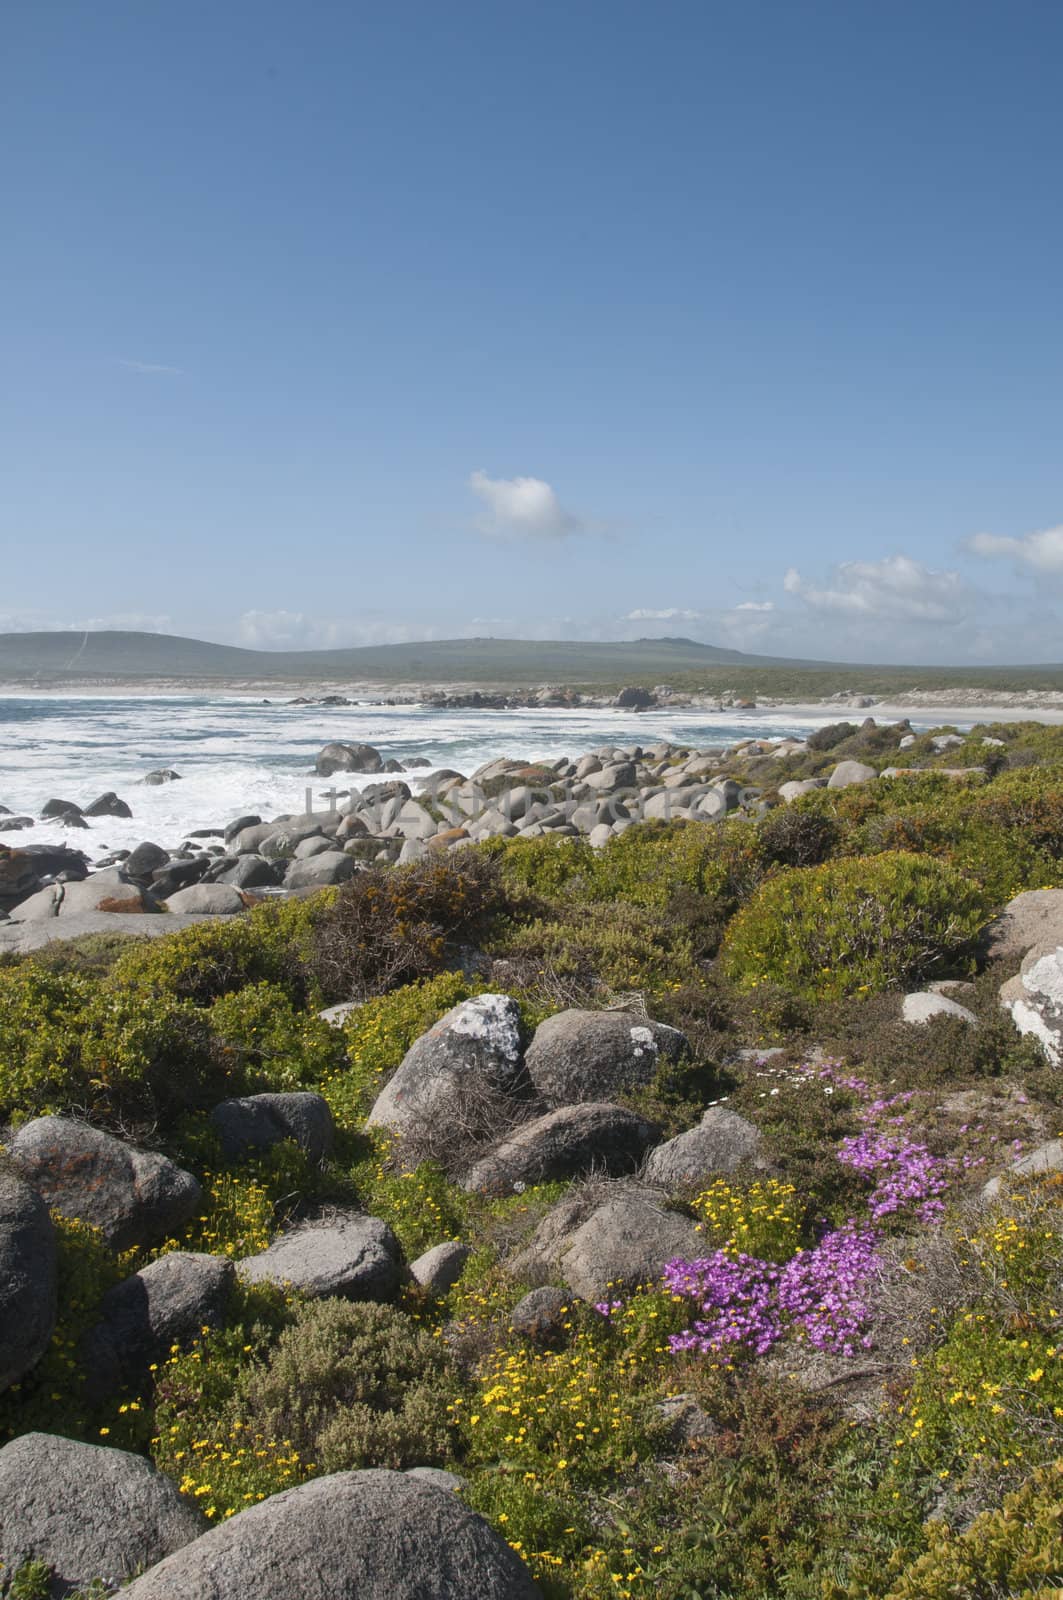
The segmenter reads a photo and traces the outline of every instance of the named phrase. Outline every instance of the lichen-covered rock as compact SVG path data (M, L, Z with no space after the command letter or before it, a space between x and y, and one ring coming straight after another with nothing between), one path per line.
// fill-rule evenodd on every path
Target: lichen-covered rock
M274 1496L238 1514L148 1572L126 1591L129 1600L345 1600L540 1600L540 1592L512 1548L450 1490L401 1472L365 1471L318 1478Z
M7 1575L29 1560L43 1562L52 1570L51 1595L60 1597L102 1578L111 1590L199 1538L209 1526L204 1518L181 1498L177 1486L138 1455L41 1433L22 1434L0 1450L0 1572Z
M662 1059L674 1062L689 1053L689 1043L679 1030L658 1022L644 1021L627 1013L568 1009L544 1020L537 1029L525 1057L526 1070L538 1095L550 1108L611 1099L620 1093L653 1083Z
M1063 946L1047 950L1034 946L1024 960L1019 984L1014 984L1006 997L1003 991L1001 997L1020 1032L1036 1038L1049 1062L1057 1067L1063 1060Z
M107 1243L117 1251L152 1242L179 1231L196 1211L202 1194L196 1179L160 1153L139 1150L87 1124L60 1116L45 1116L24 1124L8 1146L15 1165L55 1212L99 1228Z
M483 994L458 1004L415 1042L374 1104L368 1119L368 1126L385 1126L402 1135L433 1119L453 1114L456 1098L486 1090L505 1096L517 1092L523 1077L519 1008L516 1001L504 994Z
M8 1388L33 1368L47 1350L55 1326L57 1286L57 1255L53 1224L43 1200L21 1177L4 1164L0 1164L0 1392Z
M390 1301L398 1292L402 1275L401 1247L390 1227L379 1219L358 1213L336 1216L324 1221L301 1224L281 1235L263 1253L242 1259L236 1267L242 1282L288 1285L311 1298L334 1296L354 1300Z

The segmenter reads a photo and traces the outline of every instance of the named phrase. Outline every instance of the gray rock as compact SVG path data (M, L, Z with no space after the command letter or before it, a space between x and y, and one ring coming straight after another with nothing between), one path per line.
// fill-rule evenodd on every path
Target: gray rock
M667 1262L674 1257L695 1257L703 1241L692 1220L665 1209L659 1198L629 1192L605 1202L569 1238L559 1260L564 1280L573 1292L589 1302L598 1301L611 1287L622 1286L630 1288L659 1279Z
M834 789L865 783L878 778L877 770L866 764L853 760L841 761L835 768L828 779L827 787Z
M1014 1164L1006 1175L994 1177L983 1188L983 1197L988 1200L996 1199L1003 1191L1006 1182L1014 1180L1063 1172L1063 1139L1058 1138L1040 1145Z
M978 1027L978 1018L972 1011L941 993L916 992L905 995L902 1006L902 1021L915 1025L925 1025L938 1016L948 1016L960 1019L973 1026Z
M33 1368L48 1348L55 1326L57 1286L57 1252L53 1225L43 1199L5 1163L0 1164L0 1309L0 1393L8 1388Z
M606 1291L658 1280L667 1261L677 1256L691 1258L703 1253L703 1238L691 1220L667 1209L664 1191L633 1183L617 1183L607 1189L574 1190L557 1204L540 1223L528 1248L506 1261L506 1271L517 1277L560 1275L574 1295L593 1303L606 1297Z
M307 840L321 839L327 849L332 843L324 837L320 823L316 822L287 822L268 835L260 844L259 854L267 860L276 862L289 861L295 857L298 847Z
M52 820L58 820L67 815L81 816L83 814L80 807L72 801L59 798L51 798L43 806L40 813L41 819Z
M308 860L294 861L287 870L284 881L285 887L291 889L324 887L342 883L354 876L358 869L352 857L339 850L330 850Z
M167 901L179 892L199 882L204 878L212 860L205 852L195 856L172 860L168 865L155 870L151 876L150 891L152 896L160 901Z
M233 852L238 856L246 854L258 854L264 841L277 831L277 824L270 822L250 824L231 837L227 842Z
M808 780L790 780L780 785L778 791L782 798L789 803L805 794L813 792L820 788L825 787L825 779L810 779Z
M526 1070L536 1090L548 1107L609 1099L621 1092L652 1083L662 1059L675 1062L690 1052L685 1036L672 1027L619 1012L598 1012L570 1009L552 1016L540 1024L526 1053Z
M53 1569L49 1593L56 1598L87 1587L96 1579L106 1580L108 1592L200 1537L208 1529L208 1521L182 1499L175 1484L138 1455L42 1433L27 1433L0 1448L0 1566L9 1573L31 1558Z
M379 751L367 744L352 745L339 742L333 742L326 745L318 754L314 768L319 775L327 777L338 771L362 773L375 773L383 770L384 761Z
M331 1006L317 1013L319 1018L335 1028L342 1028L349 1017L359 1010L365 1002L358 1000L351 1000Z
M1034 946L1056 947L1063 944L1063 889L1040 889L1026 892L1014 897L988 927L983 938L984 953L987 959L1021 960Z
M147 786L160 786L175 781L180 781L181 774L172 769L154 769L141 780Z
M456 1493L465 1488L467 1480L457 1474L441 1468L425 1466L404 1469L404 1475L424 1482L444 1490Z
M518 1002L503 994L483 994L458 1004L415 1042L375 1102L366 1123L370 1126L386 1126L401 1134L453 1110L455 1099L466 1087L471 1094L483 1089L505 1095L517 1091L523 1076Z
M566 1330L565 1324L570 1318L573 1295L556 1287L547 1285L532 1290L521 1299L511 1312L510 1325L513 1332L537 1344L547 1345L561 1338Z
M174 1345L188 1346L205 1327L221 1327L236 1271L228 1258L196 1253L167 1253L107 1292L100 1305L100 1319L84 1337L79 1354L91 1398L104 1398L122 1390L143 1389L149 1382L151 1364L164 1362Z
M0 923L0 951L21 955L28 954L58 940L64 941L92 934L116 935L133 939L165 937L185 928L203 925L210 918L174 914L167 916L135 915L107 912L92 912L64 917L52 917L35 921Z
M64 884L54 883L37 890L11 909L9 916L13 923L34 923L57 918L63 897Z
M26 816L18 816L10 814L0 815L0 832L21 831L36 826L33 818Z
M229 916L244 911L246 905L239 891L231 885L220 883L200 883L181 889L170 896L166 903L170 912L187 915Z
M202 1194L195 1179L161 1154L137 1150L101 1130L65 1117L44 1116L22 1126L9 1145L9 1154L24 1178L36 1188L50 1208L64 1217L81 1220L99 1228L108 1244L117 1251L165 1237L178 1231L196 1211Z
M634 1172L660 1133L654 1125L626 1108L612 1104L588 1102L561 1107L525 1124L478 1160L461 1185L467 1192L508 1193L521 1186L573 1177L595 1169L613 1176Z
M223 832L223 837L226 844L230 843L244 830L260 824L262 820L257 814L246 814L238 817L230 821L226 826Z
M311 1298L337 1296L348 1299L386 1301L393 1299L401 1283L401 1249L393 1232L385 1222L364 1214L339 1214L326 1221L302 1224L281 1235L266 1251L239 1261L237 1270L242 1282L286 1284Z
M405 1473L374 1470L317 1478L241 1512L149 1571L125 1592L129 1600L540 1600L540 1592L513 1549L451 1491Z
M324 852L335 848L333 840L321 834L302 839L296 846L294 852L294 859L299 860L310 859Z
M170 857L169 852L150 841L144 841L134 848L124 862L124 870L126 878L148 880L154 871L168 864Z
M470 1246L458 1241L447 1241L430 1249L410 1264L410 1275L419 1286L435 1296L444 1296L460 1278L471 1251Z
M280 874L276 868L257 854L249 853L240 856L217 875L215 881L220 884L227 884L234 888L248 890L276 886L280 880Z
M100 796L85 809L83 815L93 818L103 816L128 819L132 818L133 813L127 802L121 799L112 791L108 791Z
M763 1141L758 1129L743 1117L723 1105L708 1108L698 1125L652 1150L645 1164L645 1175L648 1181L672 1192L696 1185L719 1174L729 1174L747 1165L763 1169L768 1164L763 1154Z
M211 1113L211 1124L219 1136L224 1154L231 1159L270 1148L286 1139L292 1140L315 1162L322 1162L332 1151L335 1131L332 1115L327 1102L320 1094L307 1091L265 1093L228 1100L217 1105Z
M111 911L120 906L125 914L155 910L154 904L140 884L130 882L115 868L93 873L81 882L63 884L58 913L63 919L98 910L102 907Z

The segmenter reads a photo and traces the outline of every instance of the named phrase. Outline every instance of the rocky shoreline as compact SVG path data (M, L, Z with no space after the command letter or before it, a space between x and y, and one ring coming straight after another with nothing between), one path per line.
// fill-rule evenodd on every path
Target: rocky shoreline
M66 844L0 846L0 950L20 952L84 932L163 933L180 919L235 915L267 897L303 894L341 884L371 864L410 864L430 855L493 839L581 838L597 849L639 822L708 823L757 816L820 787L838 788L876 780L880 769L852 755L896 750L898 764L880 767L884 777L925 770L901 764L917 737L905 721L881 729L870 717L858 728L848 723L828 772L786 779L784 773L816 746L803 739L744 740L729 746L693 748L661 741L646 745L604 746L574 762L563 756L545 764L501 757L466 775L449 768L413 775L428 762L387 760L373 746L332 742L318 753L304 811L266 818L256 813L237 815L170 845L146 839L132 849L92 853ZM86 832L97 818L133 816L129 802L110 792L83 808L71 799L51 798L40 815L75 832ZM929 751L937 759L965 741L959 735L946 733L930 738ZM0 814L0 831L19 835L34 826L34 818ZM149 785L180 781L179 773L165 768L146 775ZM976 780L984 775L983 767L936 768ZM374 780L342 787L344 777ZM983 739L987 753L998 741Z

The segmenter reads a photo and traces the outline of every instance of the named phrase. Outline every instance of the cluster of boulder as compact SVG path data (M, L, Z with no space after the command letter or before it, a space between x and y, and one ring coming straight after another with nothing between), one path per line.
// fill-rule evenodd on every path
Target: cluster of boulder
M375 1470L332 1474L276 1494L215 1527L145 1460L128 1452L32 1432L0 1448L0 1582L31 1560L51 1570L50 1593L55 1599L102 1582L105 1593L120 1590L134 1600L343 1600L538 1600L540 1592L517 1553L449 1489L424 1473Z

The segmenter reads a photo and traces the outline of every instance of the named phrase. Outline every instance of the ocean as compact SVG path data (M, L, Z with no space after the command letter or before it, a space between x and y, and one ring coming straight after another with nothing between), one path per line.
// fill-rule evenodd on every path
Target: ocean
M133 820L99 818L85 832L38 820L32 829L0 835L2 844L67 842L94 854L149 839L173 848L196 829L218 827L242 812L268 817L305 810L308 788L318 798L331 786L312 772L314 758L325 742L371 743L387 758L426 758L434 769L450 767L467 774L486 761L503 755L532 760L578 757L603 744L651 743L663 739L693 746L727 745L745 738L807 734L814 727L846 716L858 722L866 713L836 708L805 714L783 708L752 713L660 710L639 714L612 709L481 711L364 704L347 707L298 706L235 696L112 696L40 694L0 698L0 803L15 813L36 817L53 796L85 806L110 789L130 804ZM143 785L146 772L172 767L182 778L158 787ZM339 788L370 782L372 778L343 774L334 780Z

